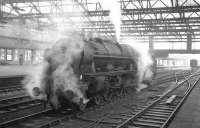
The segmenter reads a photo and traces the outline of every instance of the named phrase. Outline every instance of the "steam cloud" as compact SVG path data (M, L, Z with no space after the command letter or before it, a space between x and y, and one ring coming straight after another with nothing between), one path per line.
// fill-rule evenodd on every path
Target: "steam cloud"
M146 80L151 80L152 78L153 73L151 69L151 66L153 63L152 59L148 52L149 51L145 51L137 50L139 53L138 64L137 62L138 68L138 78L139 78L138 82L138 86L137 90L140 91L142 89L147 87L147 85L142 82Z
M78 104L79 103L81 98L83 99L83 102L87 102L87 100L84 95L83 90L87 88L86 85L81 84L79 81L79 76L76 76L72 67L73 61L77 59L75 58L80 55L80 54L83 49L84 43L80 35L75 32L69 32L67 37L60 39L53 47L46 51L44 58L43 66L42 66L40 70L37 71L37 73L33 73L32 78L26 85L26 87L30 95L35 98L42 99L46 99L45 89L49 86L46 82L50 79L52 79L53 85L52 83L51 90L51 97L50 99L54 106L54 107L58 108L59 104L57 94L58 91L62 91L64 92L68 90L74 91L75 95L75 97L71 100L74 102ZM41 92L40 96L35 97L32 93L32 89L35 87L39 87L41 91Z
M110 19L114 25L116 31L116 35L118 42L120 38L121 28L121 13L120 2L116 0L102 0L101 3L102 1L102 5L110 10Z
M138 86L137 90L140 91L142 89L147 87L147 85L142 82L147 80L147 81L152 79L153 73L151 69L151 67L153 63L152 57L150 55L148 49L146 49L143 47L141 47L134 43L135 41L136 43L136 41L132 39L126 38L123 43L127 44L131 46L133 46L131 47L135 49L134 50L138 52L139 55L138 56L137 62L138 72Z
M66 16L66 19L68 19L68 25L64 24L62 18L56 17L50 17L56 23L57 27L53 33L51 27L44 30L43 31L42 35L48 38L41 38L45 40L43 41L49 40L47 41L52 43L48 47L49 49L45 52L44 59L42 63L36 70L29 74L29 76L24 80L24 84L27 91L29 95L36 99L40 99L47 100L47 93L51 94L50 98L50 102L52 102L54 107L59 108L58 95L59 90L63 92L69 90L73 91L75 96L73 97L72 101L78 104L82 98L84 104L88 101L85 97L83 93L87 86L79 82L79 76L75 75L72 64L74 59L80 54L83 49L84 43L81 36L77 31L82 24L74 22L70 17ZM71 8L66 8L73 12L80 12L80 8L74 6ZM35 96L33 90L37 86L40 90L40 94L37 96ZM53 80L48 83L49 79ZM35 39L39 39L36 36ZM49 58L52 61L48 61Z

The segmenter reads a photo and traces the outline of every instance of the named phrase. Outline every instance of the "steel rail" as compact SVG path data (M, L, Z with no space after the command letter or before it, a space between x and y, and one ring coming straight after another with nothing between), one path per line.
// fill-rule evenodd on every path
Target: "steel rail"
M0 123L0 127L10 126L11 125L16 123L17 122L21 121L25 119L30 118L34 116L36 116L47 113L52 111L52 109L50 108L36 113L34 113L26 116L20 117L15 119Z
M160 102L170 93L174 91L179 87L183 85L185 82L189 82L189 79L194 78L192 77L196 76L200 74L194 73L195 74L191 75L184 80L175 87L172 89L163 94L162 96L152 103L140 111L138 112L134 115L125 121L121 124L116 127L117 128L125 128L130 125L130 124L134 122L134 120L138 119L138 117L142 116L144 114L154 107L155 106ZM166 119L162 126L160 127L165 128L167 126L172 119L172 118L181 106L185 100L188 96L189 94L196 85L200 79L200 77L189 90L189 88L187 88L187 89L184 96L176 107L173 111L172 110L170 115L168 115L167 121ZM155 127L159 127L160 128L159 125L155 125ZM190 84L189 87L191 86ZM157 121L156 123L158 123ZM147 124L148 126L148 123Z
M161 128L167 128L165 127L169 126L170 123L175 116L175 115L180 109L184 102L187 98L191 92L200 80L200 78L194 83L193 87L192 85L190 89L189 87L184 96L176 107L173 113L171 113L171 114L168 118L166 122L163 124Z
M1 99L0 101L0 105L2 102L7 102L20 99L28 98L30 96L26 95L22 95L20 96L14 97L10 97L5 99Z

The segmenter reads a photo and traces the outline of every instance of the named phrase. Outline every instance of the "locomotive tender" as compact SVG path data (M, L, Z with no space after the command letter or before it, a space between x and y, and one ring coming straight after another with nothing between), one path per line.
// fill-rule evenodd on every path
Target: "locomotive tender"
M60 48L56 50L48 49L44 58L44 60L48 65L44 70L44 77L42 78L43 86L40 88L33 88L33 95L37 96L43 93L46 95L46 98L42 98L51 103L54 108L59 108L68 105L72 103L78 105L79 109L84 109L85 106L89 99L99 105L102 101L110 100L114 97L124 94L128 90L133 89L137 86L138 80L138 70L137 65L138 57L138 53L131 47L129 45L116 43L109 40L105 40L98 38L91 38L87 40L83 40L83 46L81 50L78 54L73 55L70 63L70 67L73 71L68 77L72 77L74 74L76 81L75 79L77 85L75 89L69 87L69 84L67 89L64 89L65 84L58 87L55 84L56 79L53 74L59 66L59 63L55 62L58 58L57 54L60 52L66 54L66 51L69 50L66 45L61 43ZM64 38L60 40L56 43L68 41L69 40ZM69 67L64 67L66 72L70 71ZM67 75L65 79L68 79ZM58 84L63 84L62 82ZM47 52L52 51L49 53Z

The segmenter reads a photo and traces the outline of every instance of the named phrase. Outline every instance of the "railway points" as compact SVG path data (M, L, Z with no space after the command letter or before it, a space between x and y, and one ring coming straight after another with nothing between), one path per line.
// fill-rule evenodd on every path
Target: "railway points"
M176 127L186 128L190 127L192 128L196 128L200 127L199 121L199 117L200 113L199 108L200 104L198 100L200 95L199 94L200 84L198 84L188 97L183 105L178 112L174 118L172 122L169 126L169 128L178 128Z

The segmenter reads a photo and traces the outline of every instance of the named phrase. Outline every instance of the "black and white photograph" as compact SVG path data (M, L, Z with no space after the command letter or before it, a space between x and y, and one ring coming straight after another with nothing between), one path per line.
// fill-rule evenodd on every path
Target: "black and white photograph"
M0 0L0 128L200 128L200 11L200 0Z

